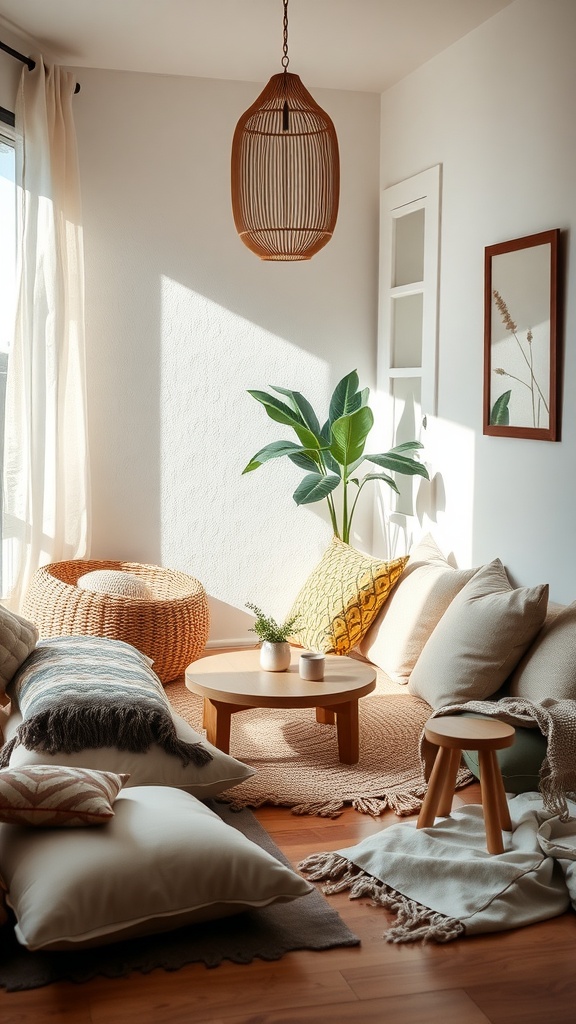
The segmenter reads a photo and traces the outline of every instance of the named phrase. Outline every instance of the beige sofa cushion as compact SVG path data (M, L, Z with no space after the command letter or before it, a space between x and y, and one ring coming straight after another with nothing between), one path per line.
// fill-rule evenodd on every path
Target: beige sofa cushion
M546 623L515 669L509 681L509 692L511 696L524 698L534 702L539 702L549 697L559 700L566 699L576 699L576 602L561 610Z
M435 627L456 595L475 574L477 569L458 570L451 566L429 533L411 550L409 560L398 582L375 621L358 647L361 654L399 683L407 683L418 658Z
M497 559L478 571L454 599L432 633L413 670L408 686L410 692L424 699L434 708L475 699L485 699L497 691L515 667L544 622L548 604L548 584L528 588L512 588L503 564Z

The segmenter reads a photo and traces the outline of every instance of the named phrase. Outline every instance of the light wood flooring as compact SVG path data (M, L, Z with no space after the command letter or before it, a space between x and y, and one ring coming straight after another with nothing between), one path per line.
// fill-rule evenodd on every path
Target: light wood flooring
M21 993L0 992L0 1023L5 1024L232 1024L383 1024L574 1024L576 1020L576 914L571 912L553 920L515 931L455 941L443 946L390 945L381 938L389 919L384 909L372 907L367 900L350 901L345 893L328 899L362 941L361 947L315 952L294 952L273 963L256 961L249 965L224 964L212 970L196 964L168 974L161 970L117 980L100 979L81 985L63 983ZM398 820L392 813L376 821L348 809L336 820L293 816L287 809L263 808L256 815L294 865L308 854L348 846ZM457 793L456 804L479 801L479 787L475 784Z

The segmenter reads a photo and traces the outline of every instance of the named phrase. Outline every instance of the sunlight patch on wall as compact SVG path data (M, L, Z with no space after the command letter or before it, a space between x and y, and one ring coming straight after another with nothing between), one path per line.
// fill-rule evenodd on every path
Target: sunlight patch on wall
M271 384L303 391L312 403L324 407L331 388L330 370L326 363L295 344L238 315L164 275L161 282L160 472L161 481L160 512L162 562L201 578L210 596L242 610L246 601L260 602L263 592L271 614L284 615L303 580L296 553L309 550L313 560L325 544L326 528L319 505L299 509L291 499L302 473L286 459L276 460L249 474L241 475L250 458L264 445L283 436L291 437L291 429L270 421L262 407L247 394L248 389L267 389ZM279 578L270 580L270 564L284 566Z
M475 469L475 433L472 429L438 417L427 417L424 426L418 396L405 380L392 394L377 392L373 406L378 413L378 437L383 451L406 440L418 439L424 445L420 457L430 475L429 481L419 478L396 478L401 493L398 497L387 485L378 483L375 499L373 548L376 555L393 558L406 554L421 537L430 531L445 554L453 553L459 565L468 567L472 554L472 533Z

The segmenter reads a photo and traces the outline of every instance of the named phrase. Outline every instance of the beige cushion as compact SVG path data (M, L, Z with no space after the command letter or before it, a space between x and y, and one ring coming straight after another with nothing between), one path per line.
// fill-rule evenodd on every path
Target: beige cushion
M398 580L407 560L407 556L390 561L382 561L362 553L334 537L317 565L302 587L290 612L290 618L297 618L292 641L313 651L342 655L346 654L360 642L372 623Z
M255 774L255 769L220 751L174 711L170 711L179 738L191 743L201 742L212 756L212 760L201 766L191 764L184 766L179 758L165 752L156 742L145 753L135 754L130 751L122 751L116 746L105 746L85 749L72 754L47 754L42 751L31 751L22 745L17 745L11 755L9 767L34 764L63 765L73 767L93 768L97 771L110 771L130 775L125 785L170 785L202 799L213 797ZM11 739L23 717L13 710L4 722L4 736L6 740Z
M478 569L458 570L451 566L429 533L411 550L409 560L397 584L358 648L361 654L397 682L406 683L428 638L455 596L474 575Z
M65 768L60 766L28 765L18 768L0 770L0 822L45 827L70 827L106 824L114 815L113 804L128 776L79 768Z
M127 786L157 785L181 788L200 798L213 797L245 780L255 774L255 770L209 743L182 718L171 709L171 715L179 738L190 743L202 742L212 755L212 760L200 767L192 763L184 766L179 758L166 752L155 743L146 752L136 753L114 747L90 748L69 754L60 752L52 756L40 750L29 750L23 745L16 746L10 758L9 766L13 767L28 764L41 764L75 766L128 774ZM1 712L0 717L6 742L14 736L23 718L18 711L12 710L6 719Z
M17 918L16 933L19 942L30 949L75 949L168 930L276 902L288 902L313 890L310 884L194 798L178 790L161 787L138 787L121 792L115 803L115 815L103 829L33 831L0 824L0 865L10 904Z
M576 602L561 611L548 622L544 626L515 669L509 681L509 692L511 696L524 698L534 702L539 702L549 697L557 700L576 699Z
M31 622L0 605L0 693L4 693L16 672L35 647L39 636L36 626Z
M80 589L117 596L149 600L152 596L150 589L145 582L132 572L113 570L94 570L78 578L77 585Z
M475 575L454 598L425 645L411 675L408 688L411 693L424 699L434 708L457 702L486 698L496 692L516 665L544 622L548 599L548 585L512 589L502 562L497 559L478 571Z

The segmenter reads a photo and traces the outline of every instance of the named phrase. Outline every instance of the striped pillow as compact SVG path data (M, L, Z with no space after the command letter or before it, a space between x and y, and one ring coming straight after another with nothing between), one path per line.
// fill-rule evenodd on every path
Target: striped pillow
M32 765L0 770L0 822L49 827L70 827L105 824L114 815L113 802L130 776L79 768L69 768L47 765Z

